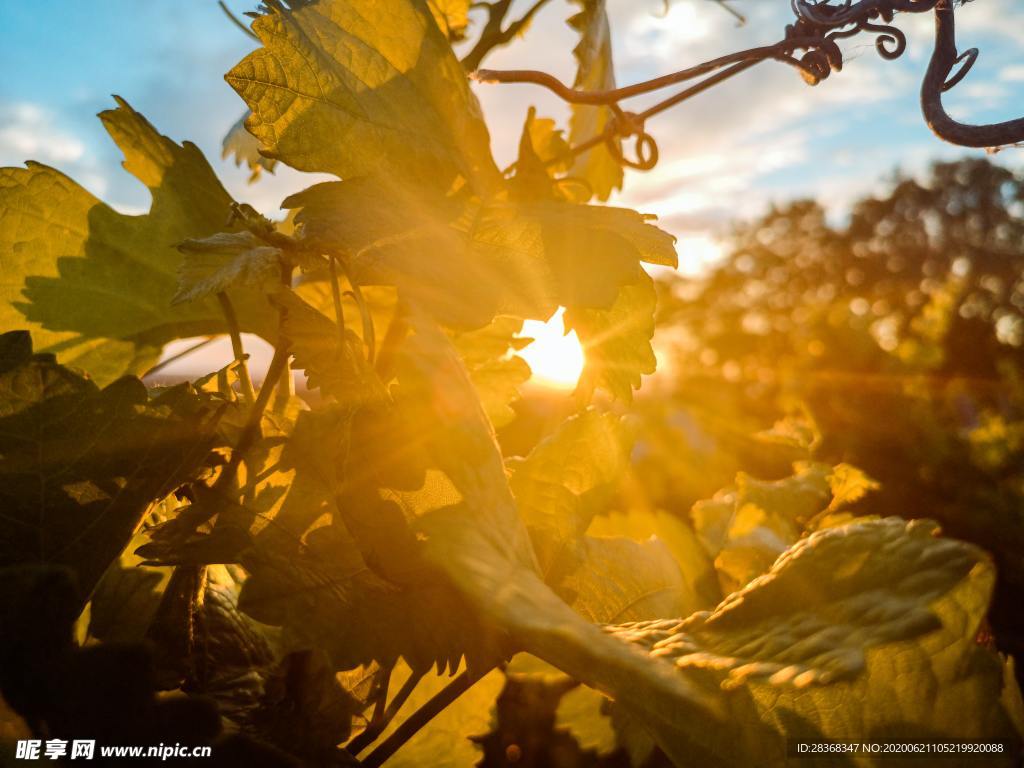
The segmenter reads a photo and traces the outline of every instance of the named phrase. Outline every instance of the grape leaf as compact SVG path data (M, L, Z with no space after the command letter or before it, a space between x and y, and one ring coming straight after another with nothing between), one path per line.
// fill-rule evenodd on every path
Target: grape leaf
M727 598L714 611L698 613L687 619L643 622L608 628L611 633L647 648L651 655L672 661L682 672L730 690L726 700L735 722L745 722L744 729L708 727L696 731L677 719L673 729L654 722L652 732L668 755L678 762L696 746L714 757L704 764L786 765L786 738L876 739L939 738L1019 741L999 703L1004 677L996 655L973 642L992 593L993 571L987 556L970 544L937 537L934 523L887 518L830 528L802 540L777 561L769 573Z
M302 209L296 216L301 240L314 250L349 252L348 262L354 278L362 285L396 284L405 298L422 305L448 326L480 328L500 312L546 320L559 305L586 308L608 308L615 301L620 287L638 280L638 261L674 267L677 260L673 237L649 223L649 217L628 209L579 205L553 199L487 204L461 202L377 176L316 185L285 200L285 207ZM451 282L451 274L461 275L457 286Z
M409 358L401 386L410 387L434 407L425 409L418 428L438 469L446 473L462 498L460 503L432 510L417 519L416 528L424 542L425 552L487 623L506 634L517 649L529 652L608 694L631 702L656 719L669 711L700 719L716 711L714 692L702 696L679 676L669 674L664 666L631 653L627 646L607 642L596 628L577 615L540 580L528 537L514 504L493 435L453 348L443 335L422 313L413 317L415 335L408 340Z
M618 417L589 410L567 420L551 435L539 443L525 459L507 461L511 474L509 483L522 520L531 532L543 576L549 574L563 555L572 554L594 515L607 505L627 466L629 441Z
M389 465L405 465L412 451L399 449L406 443L404 433L394 432L403 421L389 408L363 409L354 416L350 406L334 406L300 413L287 445L280 453L269 453L255 490L258 495L270 486L288 489L282 500L261 514L268 522L260 527L241 560L251 575L242 588L240 606L263 623L282 626L290 648L323 648L339 670L375 661L391 665L401 656L416 670L455 669L465 654L476 667L485 667L499 659L492 636L485 632L460 596L424 560L401 507L393 498L378 497L376 489L400 476ZM398 484L423 484L424 476ZM449 617L443 622L435 621L438 615Z
M722 490L710 500L698 502L691 511L694 526L708 554L713 558L723 592L728 593L743 586L768 569L778 556L793 544L805 529L812 530L853 520L849 514L836 515L847 504L857 500L873 487L873 481L857 469L843 463L835 467L815 462L795 463L793 476L774 481L763 481L742 473L737 474L735 487Z
M489 325L481 329L456 335L453 342L467 370L489 420L496 429L511 422L516 415L510 404L519 398L518 387L527 381L531 374L529 366L523 358L513 354L513 350L522 349L529 341L516 336L522 328L522 320L507 316L499 316Z
M569 19L569 24L580 33L580 40L573 52L577 62L577 72L574 82L574 88L585 91L611 90L616 87L613 63L611 34L604 0L575 0L581 7L581 11ZM622 187L623 175L622 166L604 143L578 156L570 171L570 175L580 177L588 181L599 200L607 200L613 191ZM572 105L569 143L574 146L601 134L615 117L608 106ZM616 145L621 141L615 138Z
M26 168L0 168L0 254L4 267L0 283L0 327L29 327L40 350L58 353L63 362L83 367L100 383L108 383L124 373L141 373L156 360L164 343L179 337L226 332L227 328L215 301L204 301L171 310L169 302L175 291L177 266L182 259L173 246L187 238L209 236L224 229L232 202L199 150L191 142L180 145L159 134L144 118L118 97L118 108L100 113L105 128L125 154L125 168L151 189L153 203L149 214L131 217L115 211L58 171L31 161ZM265 325L266 305L259 295L231 295L246 330L267 334L273 329Z
M446 189L457 175L482 192L495 188L500 178L490 154L488 132L463 70L425 4L396 0L350 0L346 2L270 4L251 26L264 46L248 55L225 76L252 111L245 125L259 140L261 154L301 170L329 172L344 178L380 173L397 178L414 179Z
M215 411L180 386L151 399L141 381L127 376L102 389L88 379L57 364L50 355L31 355L31 346L10 343L22 331L0 335L0 347L5 348L5 369L0 375L0 507L8 529L0 545L0 565L31 563L60 564L74 569L84 600L106 569L127 544L150 504L189 479L204 461L214 441ZM23 357L15 363L12 346L20 347Z
M651 343L654 333L654 316L657 298L652 279L638 266L635 272L635 282L625 285L620 289L613 305L607 309L568 307L564 316L565 329L576 331L584 350L585 364L579 387L581 397L588 400L594 388L599 386L606 389L615 397L625 402L631 402L633 389L640 388L642 375L653 373L656 368L656 360Z
M151 568L139 565L141 559L132 552L143 543L137 535L119 558L110 565L99 581L91 597L88 635L103 641L137 642L143 639L157 609L160 594L166 586L170 568Z
M585 618L596 623L613 623L684 614L686 586L680 569L668 547L656 538L640 542L625 538L588 537L581 539L575 558L565 558L548 582L563 599Z
M471 737L485 735L492 727L494 703L504 684L505 678L500 671L492 670L477 681L452 704L443 710L384 763L385 768L421 768L428 765L434 768L473 768L481 759L480 749ZM451 682L451 677L428 673L420 681L382 736L386 738L410 715ZM391 679L391 695L395 693L412 671L400 663Z
M346 328L343 336L339 337L338 325L291 291L281 291L272 298L273 303L284 310L282 330L291 343L291 351L294 357L293 367L304 371L310 389L321 389L325 396L334 397L338 402L353 405L378 401L387 397L384 387L365 358L363 342L354 332Z
M218 294L234 287L246 287L264 291L280 284L282 257L280 249L265 244L250 231L230 233L222 232L203 239L187 239L178 245L178 250L184 255L179 270L178 289L171 302L176 305Z
M672 554L683 575L684 593L680 599L681 607L680 615L686 615L715 606L722 597L713 563L692 527L680 517L663 511L649 512L634 508L624 512L615 511L595 517L587 531L590 536L609 537L627 537L637 541L648 541L652 536L663 542Z
M454 41L464 40L469 21L470 0L427 0L428 7L439 27L448 39Z
M273 173L278 161L262 156L259 151L259 141L245 129L245 123L251 112L247 112L236 122L224 137L222 144L222 159L234 157L236 168L245 163L250 172L249 183L257 181L264 170Z
M522 204L517 211L518 215L536 222L542 233L545 257L555 278L559 303L568 307L591 308L609 308L615 301L620 288L634 283L638 277L639 261L676 268L675 237L649 223L650 217L629 209L590 205L580 205L553 200Z
M604 711L608 699L596 691L585 686L578 686L561 697L557 706L555 727L567 730L584 750L594 751L599 755L607 755L616 749L616 736L609 717Z

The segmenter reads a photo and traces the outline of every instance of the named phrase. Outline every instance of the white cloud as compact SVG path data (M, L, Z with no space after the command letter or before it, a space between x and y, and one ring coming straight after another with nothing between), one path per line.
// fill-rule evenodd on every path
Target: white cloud
M998 74L999 79L1005 82L1024 82L1024 63L1021 64L1009 65L1002 68Z
M19 164L29 159L51 164L73 162L82 158L85 150L83 143L73 136L57 128L53 116L36 104L22 102L0 105L0 160L4 165Z
M29 102L0 102L0 166L22 166L28 159L53 166L65 173L98 197L102 197L109 187L109 180L94 153L89 151L87 142L62 126L56 114L43 106Z

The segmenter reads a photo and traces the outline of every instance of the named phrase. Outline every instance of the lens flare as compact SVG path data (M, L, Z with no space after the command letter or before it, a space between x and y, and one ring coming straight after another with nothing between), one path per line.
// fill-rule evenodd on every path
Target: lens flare
M560 389L567 389L575 387L584 367L584 353L575 331L565 332L563 320L564 309L560 308L548 321L525 320L520 336L534 339L531 343L518 353L530 366L533 373L531 381L542 386Z

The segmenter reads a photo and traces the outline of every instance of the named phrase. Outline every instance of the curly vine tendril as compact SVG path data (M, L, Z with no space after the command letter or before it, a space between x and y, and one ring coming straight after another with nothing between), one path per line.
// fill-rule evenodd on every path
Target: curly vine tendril
M887 61L899 58L907 49L907 36L891 23L898 13L936 12L936 46L922 85L921 100L925 120L938 137L955 144L972 147L993 147L1024 142L1024 118L991 125L966 125L953 120L942 106L942 94L961 82L978 58L977 48L957 53L953 17L955 0L790 0L796 21L786 27L784 38L777 43L734 53L667 75L625 87L601 91L580 91L568 87L547 73L531 70L504 71L480 70L474 76L483 82L530 83L546 87L568 103L607 106L615 114L603 133L571 148L570 155L576 156L604 143L619 163L638 170L653 169L659 156L656 140L644 127L645 120L765 60L775 60L796 68L812 86L843 69L843 55L837 41L865 32L875 35L876 52ZM619 101L700 78L704 78L638 114L622 110ZM622 142L632 138L631 157L624 154Z
M927 123L935 134L946 141L963 146L982 148L992 148L1024 142L1024 118L986 125L971 125L958 122L949 116L942 103L942 94L961 82L977 59L978 51L972 48L959 55L956 47L953 4L951 0L940 0L935 10L936 34L934 51L922 84L921 95L922 112ZM960 68L953 72L958 63Z

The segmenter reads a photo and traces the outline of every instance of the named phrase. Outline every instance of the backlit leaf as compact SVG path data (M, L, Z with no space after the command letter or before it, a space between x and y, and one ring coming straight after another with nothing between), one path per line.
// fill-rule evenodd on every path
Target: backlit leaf
M589 410L564 422L557 431L537 445L525 459L508 462L511 471L510 486L521 516L534 539L543 575L552 570L560 556L573 552L596 512L603 510L614 493L628 462L628 441L618 417Z
M657 300L652 279L638 267L635 273L635 282L622 286L613 305L609 309L568 308L564 317L565 328L576 331L584 350L586 362L579 389L586 397L595 387L603 387L615 397L626 402L632 401L632 390L640 388L642 375L653 373L656 368L656 361L651 342L654 332L654 316Z
M573 52L577 62L577 71L573 87L585 91L611 90L616 87L611 44L611 34L604 0L576 0L582 9L569 20L569 24L580 33L580 40ZM607 200L614 190L621 189L623 177L622 167L606 145L601 144L579 156L569 172L573 176L578 176L588 181L599 200ZM574 146L601 134L614 117L609 107L589 105L573 105L569 141Z
M513 354L514 350L521 349L527 341L516 336L522 327L522 321L508 316L499 316L489 325L479 330L458 334L453 341L467 370L489 420L496 429L510 423L516 415L510 404L519 398L519 387L527 381L531 374L530 367L523 358Z
M35 563L67 565L76 573L82 596L87 596L108 566L126 546L150 504L171 492L197 470L213 444L214 411L181 386L151 399L139 379L126 377L102 389L90 380L54 362L50 355L29 355L0 374L0 505L7 530L0 543L0 565Z
M283 291L273 297L273 303L284 310L283 331L291 343L291 350L294 357L294 367L304 371L310 389L321 389L324 395L333 397L339 402L353 406L386 398L383 386L365 358L363 342L355 333L347 329L341 337L337 324L291 291Z
M616 747L616 737L609 716L604 710L609 700L596 691L585 686L578 686L561 697L556 712L555 727L567 730L584 750L591 750L600 755L610 754Z
M184 257L179 268L178 290L171 302L177 304L192 301L226 291L230 288L242 287L264 290L280 284L282 261L280 249L265 244L249 231L233 233L219 233L203 239L187 239L177 246Z
M698 613L682 621L648 622L609 628L612 633L646 647L653 656L671 660L682 673L722 684L735 722L761 723L761 727L689 730L681 720L671 729L653 724L660 746L677 761L695 745L708 752L707 764L785 765L785 738L878 739L888 738L1003 739L1018 742L1000 702L1003 679L1002 666L993 653L975 644L974 639L991 593L993 571L987 557L972 545L936 537L934 523L890 518L832 528L803 539L775 564L769 573L724 600L714 611Z
M672 266L677 262L673 237L650 223L649 217L627 209L573 204L556 199L487 204L464 203L393 180L377 176L316 185L285 200L285 207L301 208L296 217L301 239L312 248L346 252L353 277L362 285L396 285L403 297L424 307L447 326L478 329L500 313L546 320L558 306L605 309L616 301L620 288L640 280L638 262ZM461 275L457 284L451 281L452 274Z
M62 362L85 368L99 383L108 383L125 373L141 373L155 361L163 345L176 338L227 331L217 302L209 300L171 309L181 255L173 247L187 238L202 238L224 230L233 203L196 146L188 142L180 145L157 133L147 120L119 98L117 108L99 114L104 126L125 154L124 167L150 189L153 203L148 214L132 216L117 212L58 171L34 162L25 167L0 170L0 327L31 329L38 350L58 353ZM246 331L272 333L264 315L266 305L258 294L232 296Z
M587 531L590 536L611 537L626 537L642 542L655 537L664 544L672 554L683 576L683 594L679 597L681 608L680 615L687 615L716 605L722 597L713 563L692 527L684 519L663 511L649 513L638 509L631 509L626 512L615 511L595 517Z
M499 178L490 155L488 133L465 74L426 5L405 0L349 0L345 2L273 4L251 26L264 45L246 57L225 76L252 110L245 126L260 140L262 154L301 170L329 172L344 178L380 173L432 183L445 189L457 174L482 191L492 188Z
M573 565L563 564L548 582L582 616L596 623L614 623L683 614L687 607L684 600L687 591L681 571L671 552L664 543L654 538L641 542L626 538L583 537Z
M578 616L538 578L527 534L517 514L490 427L471 392L471 385L443 335L420 318L416 326L416 356L405 378L434 403L431 418L420 425L435 460L461 494L463 502L426 513L417 523L429 560L438 566L485 621L507 633L512 644L545 660L582 681L624 701L630 701L652 717L663 717L668 709L698 718L709 717L715 710L714 694L699 696L691 686L660 664L634 654L628 646L608 642L595 627Z
M427 0L427 4L430 11L442 32L452 41L458 41L464 39L469 20L470 0Z
M505 678L501 671L491 670L451 705L443 710L384 763L385 768L420 768L427 765L438 768L472 768L481 760L481 751L471 737L486 735L492 726L494 703L503 686ZM400 710L397 717L385 732L384 739L394 731L396 723L400 723L451 682L453 677L429 673L422 678L413 693ZM395 693L411 672L405 665L399 665L391 679L391 693Z
M222 144L222 159L234 158L236 167L241 166L244 162L250 171L249 183L256 182L264 170L272 173L278 161L265 157L259 153L259 141L245 129L245 123L250 113L247 111L232 127L224 137Z

